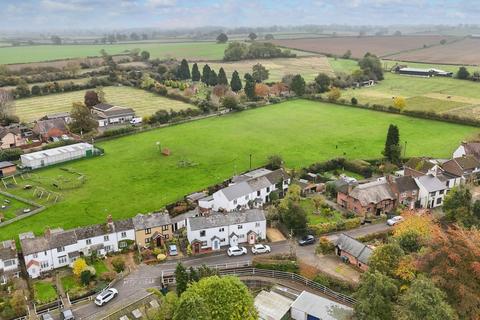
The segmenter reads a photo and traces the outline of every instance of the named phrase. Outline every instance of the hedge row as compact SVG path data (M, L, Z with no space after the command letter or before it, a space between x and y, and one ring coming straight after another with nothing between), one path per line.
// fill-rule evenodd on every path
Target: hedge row
M253 265L255 268L279 271L289 272L294 273L298 273L299 271L299 267L296 261L289 261L281 262L277 261L270 263L265 263L257 262L253 261Z
M449 114L441 114L429 111L409 110L401 110L397 108L392 106L388 106L377 104L353 104L343 100L335 102L330 101L328 102L344 106L360 108L390 113L407 115L408 116L425 119L443 121L447 122L480 127L480 120L475 119L467 117L460 116ZM325 101L322 97L318 95L309 95L304 97L311 100L320 101Z
M339 221L335 222L331 222L316 224L315 225L309 224L308 228L318 236L333 232L353 229L359 227L361 224L361 218L357 217L358 218L352 218Z
M369 178L371 177L374 170L373 166L372 166L367 162L359 160L348 160L344 158L335 158L327 161L315 163L306 168L309 172L318 173L323 173L329 171L336 170L340 170L344 169L361 175L364 177Z

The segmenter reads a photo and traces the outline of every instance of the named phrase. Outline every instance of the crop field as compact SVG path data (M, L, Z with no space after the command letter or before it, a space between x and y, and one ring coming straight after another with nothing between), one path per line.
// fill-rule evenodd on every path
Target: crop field
M448 41L455 39L445 36L370 36L366 37L330 37L307 39L299 39L277 40L271 41L278 45L295 49L324 54L342 55L350 49L353 58L359 58L368 52L373 53L379 56L383 56L410 50L421 48L425 46L440 45L440 41L444 39Z
M480 39L464 39L462 40L444 45L406 52L388 56L389 59L393 59L407 61L414 61L430 63L463 64L474 65L480 65L480 58L479 54L480 50Z
M62 200L35 216L24 219L1 229L0 239L7 239L25 231L42 232L45 226L71 228L82 225L104 222L107 215L112 214L115 219L131 217L140 212L149 212L161 209L164 205L180 199L188 193L203 189L249 168L249 155L252 155L252 166L257 167L265 164L266 158L273 153L280 154L288 168L299 168L315 162L339 156L355 159L380 158L389 124L393 123L399 126L401 142L408 141L407 156L421 155L440 157L448 157L459 142L478 133L477 128L436 121L426 120L391 114L304 100L292 100L287 102L228 115L191 122L111 140L99 144L106 152L104 156L72 162L35 172L44 181L53 181L65 173L60 167L68 167L85 175L87 181L79 188L59 191L63 194ZM31 190L25 190L20 186L8 191L25 198L34 199ZM157 142L171 150L171 155L167 157L160 154ZM36 184L27 180L21 183Z
M189 108L195 108L195 106L180 101L167 98L142 90L129 87L104 87L103 89L108 103L133 108L138 116L150 115L161 109L166 110L172 109L176 111ZM47 114L50 114L71 111L72 103L79 101L83 102L85 91L76 91L73 92L54 94L43 96L19 99L15 101L15 105L16 113L22 121L30 122L38 119Z
M285 74L302 74L306 81L313 81L316 76L321 72L329 74L333 76L333 71L330 65L327 57L321 56L309 56L311 57L293 58L267 59L249 60L225 63L210 63L208 64L216 70L223 66L229 80L231 79L231 74L234 70L238 71L242 80L245 73L251 73L253 65L260 63L269 70L269 78L266 82L275 81L280 81Z
M373 104L392 105L393 97L402 96L406 99L406 110L414 110L429 111L439 113L447 113L462 116L469 116L480 120L480 94L479 96L480 83L469 81L464 81L452 78L435 77L431 78L413 77L395 74L389 72L385 72L385 79L372 87L356 89L342 90L342 98L348 100L354 97L362 104ZM357 62L353 60L339 59L329 58L332 69L336 72L350 73L358 68ZM454 72L458 70L458 66L435 64L430 64L408 63L412 67L433 67ZM392 61L384 61L385 65L392 66L396 63ZM479 69L473 67L467 68L472 72Z
M0 47L0 60L2 64L6 64L23 63L72 58L78 58L96 56L100 56L100 52L103 48L110 54L128 54L129 51L137 48L141 50L146 50L150 52L152 58L185 58L191 60L221 60L223 56L226 44L218 44L214 42L188 42L184 43L133 43L106 45L45 45L10 47Z

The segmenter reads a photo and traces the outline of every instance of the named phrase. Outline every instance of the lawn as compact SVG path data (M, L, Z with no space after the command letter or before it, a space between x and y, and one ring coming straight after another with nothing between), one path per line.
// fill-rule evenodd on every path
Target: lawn
M3 215L4 219L7 220L11 219L19 215L23 214L23 210L28 208L29 209L34 210L35 208L30 205L12 198L6 196L2 194L0 194L0 215ZM5 202L6 200L10 202L9 203Z
M191 60L218 60L222 59L227 44L218 44L215 42L186 42L182 43L133 43L106 45L41 45L29 46L7 47L0 47L0 60L2 64L25 63L71 58L79 58L95 56L101 56L100 52L103 48L110 54L128 54L131 50L136 49L145 50L150 52L151 58L175 58L180 59L185 58Z
M104 261L102 260L97 260L92 264L95 269L97 277L98 275L99 277L102 273L107 272L109 271Z
M76 278L72 275L68 275L70 276L65 276L61 278L61 282L64 290L66 292L70 292L80 287L80 285Z
M34 291L35 301L40 304L44 304L50 302L51 302L57 299L57 293L52 283L47 281L38 281L34 283L33 288L34 286Z
M202 189L248 169L251 154L253 167L264 165L268 155L281 154L288 168L305 166L315 162L341 156L354 159L380 158L389 124L393 123L399 126L401 142L408 141L407 156L423 156L448 157L461 141L476 134L477 128L436 121L432 121L368 110L303 100L292 100L288 102L233 114L201 120L107 141L99 144L106 152L104 156L72 162L66 165L86 175L87 182L80 188L62 191L63 197L61 201L35 216L27 218L2 228L0 239L7 239L25 231L43 232L45 226L71 228L78 226L104 222L107 215L111 213L115 220L161 209L164 205L182 198L185 194ZM36 175L53 180L64 173L59 166L40 170ZM171 155L166 157L159 154L157 142L171 150ZM26 192L19 187L10 191L26 198L32 198L32 192ZM180 165L189 162L191 166Z
M326 73L333 76L333 71L330 65L327 57L321 56L309 56L311 57L293 58L267 59L248 60L235 62L209 63L209 64L213 69L218 71L219 67L223 67L227 74L229 81L231 78L231 74L234 70L238 71L242 80L245 73L252 73L252 69L253 65L260 63L269 70L269 77L267 82L276 81L280 81L285 74L301 74L307 82L312 81L320 73Z
M306 199L302 199L300 203L300 204L305 210L307 214L308 222L308 223L313 225L321 223L335 222L340 221L344 218L343 217L341 213L337 211L332 211L334 212L332 216L327 216L323 213L321 208L319 213L316 213L316 210L312 200L308 198Z
M403 96L406 100L406 109L453 114L460 116L468 116L480 119L480 96L478 93L480 88L480 84L472 81L464 81L452 78L435 77L431 78L412 77L385 72L385 79L372 87L357 89L350 89L342 91L342 98L349 101L353 97L357 98L358 102L362 104L373 104L392 105L392 98L396 96ZM348 74L359 68L357 62L352 60L328 58L334 72L343 72ZM458 70L458 66L452 66L428 64L408 63L410 67L433 67L450 71L454 71ZM389 67L393 66L394 62L390 61L383 61Z
M133 108L139 116L150 115L161 109L168 110L172 109L176 111L188 108L195 108L195 106L188 104L184 102L167 98L139 89L128 87L121 87L114 86L103 88L108 103ZM38 119L47 114L59 113L71 110L73 102L84 100L85 90L65 93L53 94L45 96L27 98L16 100L16 113L22 121L30 122Z

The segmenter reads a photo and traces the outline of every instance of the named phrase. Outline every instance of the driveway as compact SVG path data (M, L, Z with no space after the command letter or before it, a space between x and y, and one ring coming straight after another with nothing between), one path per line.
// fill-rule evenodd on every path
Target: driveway
M141 265L122 280L118 282L114 287L120 292L117 298L105 306L100 308L90 302L72 306L77 319L90 320L99 319L118 309L144 297L147 293L147 289L161 286L160 280L162 272L174 270L179 260L175 261L170 261L156 265ZM297 245L296 250L297 256L300 261L338 278L355 282L357 282L359 273L355 269L350 270L347 266L333 257L319 255L315 254L315 245L301 247ZM204 265L212 266L216 265L237 263L252 262L253 256L249 250L247 255L236 257L228 257L225 251L221 252L202 256L189 257L181 260L182 264L189 269L190 266L197 267ZM391 227L383 223L378 224L367 225L344 232L355 238L375 233L388 231ZM290 249L288 241L269 243L272 250L272 254L288 253ZM327 235L328 240L335 241L342 232Z

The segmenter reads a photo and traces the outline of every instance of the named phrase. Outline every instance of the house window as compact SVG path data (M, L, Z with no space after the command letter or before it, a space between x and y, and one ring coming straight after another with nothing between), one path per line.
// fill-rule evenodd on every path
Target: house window
M226 240L227 239L223 238L219 240L222 242L225 242Z
M87 239L86 241L86 245L91 245L92 241L91 239Z
M16 264L16 261L13 259L9 260L4 261L4 267L9 267Z
M145 234L151 234L151 228L147 228L146 230L145 228Z
M244 238L244 234L240 234L239 237L239 239L243 239Z
M237 228L238 230L243 229L243 225L238 225Z
M430 195L432 197L434 197L436 194L436 192L431 192Z
M200 237L204 237L206 235L206 231L205 230L201 230L203 231L200 231Z
M170 228L169 227L168 225L164 225L163 227L162 225L162 231L166 231Z
M207 245L207 241L203 241L201 244L202 247L206 247Z
M234 200L233 203L235 206L237 204L237 200Z
M145 238L145 243L147 244L151 242L151 238Z
M261 195L261 191L259 189L257 192L257 196L260 196Z
M58 258L58 260L59 264L63 264L67 263L67 258L66 256L62 256Z
M40 266L41 266L42 269L50 267L49 266L49 265L48 261L42 261Z
M57 252L64 252L65 250L66 249L62 246L63 247L59 247L57 248Z
M167 239L165 240L169 239L169 235L167 233L165 236L164 234L164 239Z
M266 190L268 194L270 191L270 187L266 187L268 188Z
M439 193L441 196L444 192L444 190L440 190Z
M127 236L126 232L122 232L121 235L122 238L125 238Z
M109 241L109 236L107 235L104 236L104 241Z
M256 222L255 226L258 227L260 227L260 223L258 222Z
M112 246L108 245L109 246L105 246L105 250L108 252L112 251Z
M222 227L223 228L219 228L219 232L224 232L224 228Z
M249 195L245 196L245 200L249 200L249 196L247 196Z
M125 248L127 247L127 242L125 241L121 241L119 244L119 248L122 248L120 249Z
M439 204L441 204L442 200L442 198L438 198L436 201L437 206Z
M34 253L33 256L33 258L38 258L38 254L36 253Z
M412 195L416 195L417 191L416 193L416 190L413 190L412 193Z

